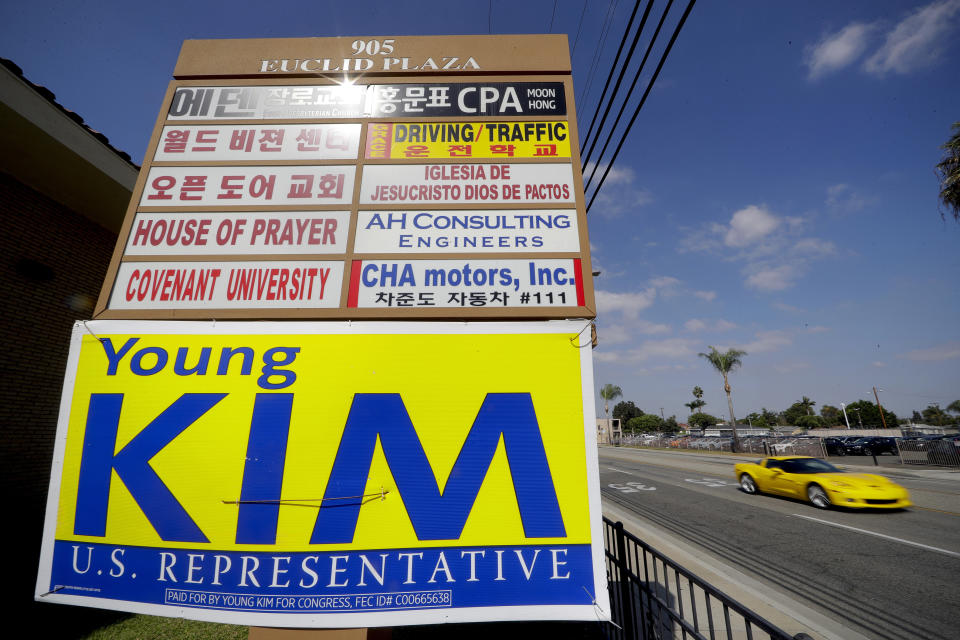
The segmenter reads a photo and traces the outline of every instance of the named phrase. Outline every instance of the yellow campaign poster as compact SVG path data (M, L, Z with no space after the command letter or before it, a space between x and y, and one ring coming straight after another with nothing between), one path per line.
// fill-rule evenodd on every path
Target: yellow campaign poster
M53 601L251 625L345 627L514 619L593 619L607 609L602 552L590 349L576 348L583 322L449 323L236 323L95 321L75 325L62 405L37 594Z
M569 124L563 121L526 121L519 122L377 123L368 124L365 157L369 159L499 159L523 158L546 159L554 158L570 159Z

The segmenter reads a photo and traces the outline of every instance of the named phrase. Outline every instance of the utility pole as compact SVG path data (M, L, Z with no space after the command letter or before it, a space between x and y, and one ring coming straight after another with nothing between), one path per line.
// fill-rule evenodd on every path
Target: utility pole
M878 394L876 386L873 387L873 392L875 396L880 413L881 418L883 426L886 430L887 426L884 415L882 407L880 403Z

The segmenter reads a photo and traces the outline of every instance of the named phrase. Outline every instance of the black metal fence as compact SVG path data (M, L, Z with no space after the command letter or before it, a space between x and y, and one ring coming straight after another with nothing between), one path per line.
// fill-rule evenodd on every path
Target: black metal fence
M675 639L718 640L812 640L805 633L792 636L655 550L624 529L622 523L604 518L605 549L612 622L609 637L628 640L662 640Z
M898 448L901 460L905 464L920 464L955 468L960 467L960 442L953 439L914 439L898 441Z

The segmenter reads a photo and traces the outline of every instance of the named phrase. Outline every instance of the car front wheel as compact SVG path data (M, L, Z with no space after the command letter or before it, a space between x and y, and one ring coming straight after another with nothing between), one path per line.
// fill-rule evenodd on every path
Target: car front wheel
M815 484L813 484L807 487L807 495L810 502L816 507L822 509L829 508L831 504L829 498L823 488Z
M740 485L742 490L746 493L751 495L756 494L758 490L754 480L748 474L743 474L740 478Z

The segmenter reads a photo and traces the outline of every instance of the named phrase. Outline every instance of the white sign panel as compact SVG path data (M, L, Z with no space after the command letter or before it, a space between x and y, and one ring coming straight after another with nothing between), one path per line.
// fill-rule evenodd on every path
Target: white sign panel
M361 124L317 124L279 125L270 126L218 125L196 126L164 126L154 158L155 161L293 160L351 160L357 158Z
M353 261L347 307L368 308L480 308L569 307L582 305L584 296L580 259L502 260L467 260L452 260L389 261L383 260Z
M339 304L343 274L343 262L295 261L254 262L128 262L121 264L110 301L111 308L133 310L154 309L321 308L336 308Z
M531 210L466 211L359 211L354 251L358 253L457 253L534 252L579 252L580 247L576 213L575 209Z
M273 205L343 205L352 203L355 171L355 166L281 166L151 167L139 206L176 208L194 206Z
M137 213L126 246L125 255L186 255L190 256L239 254L250 255L275 254L345 254L350 214L346 211L298 211L288 212L272 211L268 212L167 213Z
M368 205L484 203L539 203L554 202L573 203L575 199L571 164L427 164L423 165L366 165L363 170L360 203Z

